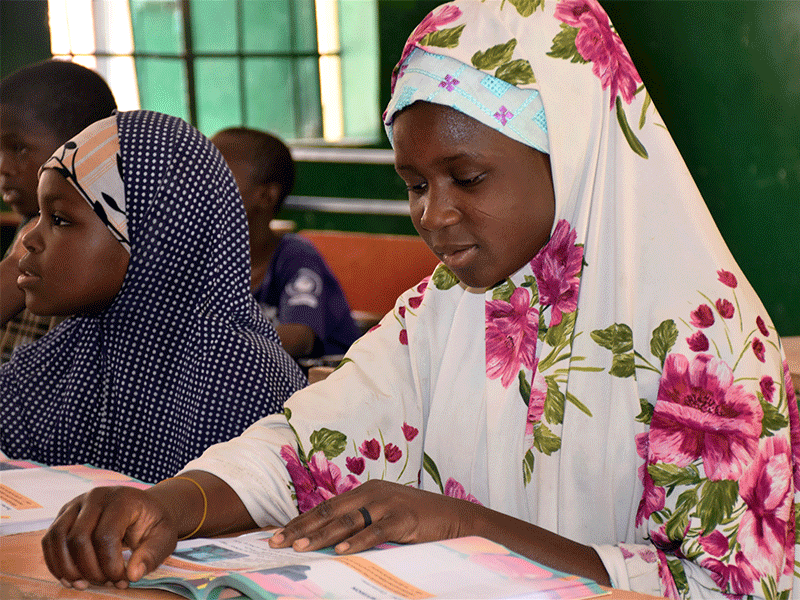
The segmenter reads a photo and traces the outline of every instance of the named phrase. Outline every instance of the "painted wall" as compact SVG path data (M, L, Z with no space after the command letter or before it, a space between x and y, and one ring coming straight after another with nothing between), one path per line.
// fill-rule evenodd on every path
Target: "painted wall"
M745 274L756 288L781 335L800 335L800 73L800 0L721 1L687 0L680 2L641 0L601 0L626 44L655 103L681 151L721 231ZM404 200L404 187L389 165L340 165L324 163L301 163L296 195ZM5 0L1 1L0 71L5 74L49 51L41 33L47 26L41 10L45 0ZM438 1L378 0L382 107L388 102L388 77L411 30ZM287 210L280 216L296 220L301 227L394 233L413 233L408 217L346 214Z

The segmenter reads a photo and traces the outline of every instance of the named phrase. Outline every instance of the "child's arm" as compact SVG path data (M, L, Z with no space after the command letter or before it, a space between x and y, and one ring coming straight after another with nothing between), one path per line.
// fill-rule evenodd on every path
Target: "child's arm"
M21 241L24 234L34 226L38 219L32 219L17 235L9 253L0 263L0 297L2 301L0 305L0 326L4 326L8 321L19 313L25 306L25 295L17 286L17 279L20 274L18 263L26 251Z
M158 566L174 550L178 537L190 535L217 534L256 528L255 524L236 493L219 478L201 471L189 471L176 478L167 479L144 491L130 487L100 487L74 499L65 506L42 540L43 552L48 569L66 586L85 590L91 582L97 585L112 582L119 588L124 588ZM122 554L123 544L133 551L126 566Z
M282 345L288 354L294 358L299 358L309 355L312 351L315 345L316 335L311 327L305 324L299 323L283 323L275 326Z

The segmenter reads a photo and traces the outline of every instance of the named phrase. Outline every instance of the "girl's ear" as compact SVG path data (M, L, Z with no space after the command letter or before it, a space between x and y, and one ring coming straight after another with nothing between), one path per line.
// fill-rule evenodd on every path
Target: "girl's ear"
M281 197L282 187L279 183L275 182L260 185L258 189L258 204L274 216Z

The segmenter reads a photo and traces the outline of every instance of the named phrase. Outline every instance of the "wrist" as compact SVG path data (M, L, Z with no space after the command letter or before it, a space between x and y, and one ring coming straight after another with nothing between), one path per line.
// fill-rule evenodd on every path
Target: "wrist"
M147 490L152 499L159 504L164 514L174 530L179 540L196 535L200 530L206 519L208 512L208 500L199 483L189 477L182 476L164 480Z

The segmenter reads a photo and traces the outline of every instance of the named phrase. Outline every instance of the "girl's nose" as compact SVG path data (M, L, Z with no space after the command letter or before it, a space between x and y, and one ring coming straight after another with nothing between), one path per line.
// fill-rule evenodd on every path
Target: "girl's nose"
M420 199L422 206L422 213L420 217L420 226L424 229L430 231L436 231L455 224L459 222L461 218L461 213L453 200L447 192L438 186L431 185L424 197Z
M41 220L39 216L33 217L36 221L34 225L25 232L21 240L23 246L28 252L33 253L42 250L42 239L40 229Z

